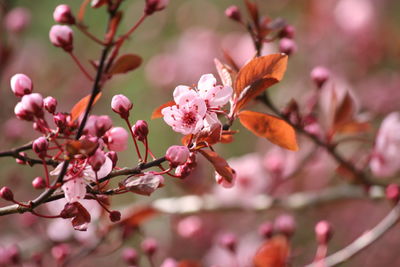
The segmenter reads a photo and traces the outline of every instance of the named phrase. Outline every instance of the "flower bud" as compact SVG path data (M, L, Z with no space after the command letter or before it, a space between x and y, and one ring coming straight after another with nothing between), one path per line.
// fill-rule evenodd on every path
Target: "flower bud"
M330 71L326 68L321 66L317 66L311 71L310 76L311 78L317 86L319 88L321 88L329 78L330 76Z
M32 182L32 186L36 189L44 189L46 186L45 180L41 177L36 177Z
M177 231L179 235L185 238L192 238L198 236L201 232L203 227L203 223L200 217L196 216L189 216L179 221L177 225Z
M396 202L399 200L400 192L400 187L396 184L391 184L387 186L385 192L386 198L389 200Z
M14 200L14 196L13 193L9 187L5 186L0 189L0 197L8 201L12 201Z
M65 4L61 4L56 7L53 13L53 17L55 21L55 22L59 23L68 24L75 24L75 19L73 15L69 6Z
M331 238L332 236L332 228L329 222L325 221L319 221L315 227L315 231L317 242L320 244L327 244Z
M259 226L258 231L259 235L267 239L272 237L273 231L273 224L270 222L265 222Z
M113 222L117 222L121 220L121 213L118 211L111 211L109 215L109 217L112 223Z
M144 253L145 253L150 256L154 255L158 249L158 242L153 238L147 238L141 243L141 247Z
M279 36L281 38L286 38L293 39L295 34L295 28L291 25L287 25L280 31Z
M134 248L125 248L122 252L122 258L125 262L126 264L131 265L137 265L139 256L137 252Z
M51 42L54 46L63 48L66 52L71 52L73 49L73 31L69 26L63 25L53 25L51 29L50 28L49 37Z
M126 119L129 117L129 111L132 109L133 105L131 101L125 96L121 94L117 95L116 95L112 98L111 105L112 110L121 116L121 118Z
M33 85L31 80L27 75L23 74L15 74L10 80L10 82L11 88L13 92L17 97L21 97L32 92L33 88Z
M70 249L69 245L65 244L60 244L56 246L55 246L51 249L51 253L54 259L59 262L63 261L70 253L71 252Z
M46 138L44 137L40 137L33 141L32 146L33 151L41 158L43 158L46 156L47 152L47 151L49 144Z
M193 169L189 164L185 164L183 165L179 165L175 170L175 175L183 179L183 178L187 178L185 177L189 176Z
M290 55L297 51L297 46L295 42L291 39L287 38L282 38L279 43L279 51L288 55Z
M234 5L233 5L229 7L225 10L225 15L229 18L235 21L241 22L241 20L242 20L240 11L238 7Z
M146 139L149 132L148 125L146 121L142 120L138 120L132 127L132 131L135 137L140 141L144 142Z
M175 145L170 147L169 147L165 155L167 161L169 161L171 167L173 168L184 164L188 160L190 152L188 148L185 146L179 146Z
M17 158L16 161L17 164L24 165L27 163L25 160ZM28 156L27 155L25 152L21 152L20 151L19 156L24 158Z
M13 9L7 13L4 19L4 24L7 31L14 33L19 33L23 31L29 25L31 17L29 10L28 10L24 8L18 7Z
M286 235L286 236L291 237L295 231L296 225L293 217L290 215L284 214L286 215L282 215L277 218L274 223L274 227L276 230L276 231Z
M177 261L172 258L166 258L162 263L160 266L161 267L176 267L180 266Z
M227 233L223 235L222 235L219 240L219 244L223 247L230 251L230 252L235 253L237 244L237 240L236 236L232 233Z
M106 115L101 115L103 116L98 116L95 121L95 125L96 135L99 137L103 136L108 130L112 128L112 121L110 117Z
M53 120L55 124L58 128L63 129L66 127L67 123L67 116L65 114L61 113L57 113L53 116Z
M49 96L47 97L43 100L44 104L44 107L49 113L54 114L55 111L57 106L57 100L53 97Z
M24 95L21 100L22 106L25 110L32 113L36 116L38 117L42 117L43 115L43 98L41 94L37 93L31 93L33 94Z
M15 245L11 245L13 246L7 248L5 253L7 258L7 262L13 265L17 265L19 264L21 259L20 254L21 254L20 250L18 246L14 244Z
M146 0L145 13L148 15L150 15L157 11L161 11L162 10L168 5L169 1L170 0Z
M109 150L117 151L122 151L126 149L127 148L128 136L129 138L128 133L124 128L120 127L114 127L107 131L105 135L106 139L105 141Z
M106 157L104 154L104 152L99 149L97 149L95 153L89 158L88 162L91 167L92 167L93 171L98 172L102 166L105 162L106 161Z
M114 151L110 151L106 153L106 156L110 158L112 162L112 167L114 168L116 165L118 160L118 156L116 152Z
M20 102L18 103L17 103L14 109L14 112L17 118L21 120L32 121L34 118L34 114L28 111L24 108L22 103Z

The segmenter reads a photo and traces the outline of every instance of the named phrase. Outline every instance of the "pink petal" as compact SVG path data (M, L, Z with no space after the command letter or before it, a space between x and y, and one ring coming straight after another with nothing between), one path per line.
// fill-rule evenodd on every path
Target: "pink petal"
M200 96L202 96L202 98L204 98L203 95L207 94L208 91L213 89L216 85L216 78L211 74L204 74L206 75L202 75L198 83L198 88Z
M197 96L197 93L193 90L190 89L190 87L182 85L180 85L176 87L173 93L174 102L178 104L181 103L181 97L185 95L191 95L192 97L192 98Z
M209 106L215 108L219 108L225 105L230 99L232 95L233 91L232 87L228 86L217 86L208 92L208 96L207 98L209 102Z
M75 179L68 181L62 185L62 189L68 202L78 202L84 198L86 194L86 185L83 179L84 178L75 178Z

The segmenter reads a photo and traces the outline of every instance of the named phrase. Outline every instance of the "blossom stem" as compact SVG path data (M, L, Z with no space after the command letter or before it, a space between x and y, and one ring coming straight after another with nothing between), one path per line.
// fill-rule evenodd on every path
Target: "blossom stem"
M59 215L46 215L40 214L36 212L33 210L31 210L31 213L38 217L50 219L61 218L61 216Z
M45 172L46 183L46 187L49 188L50 186L49 174L47 164L45 160L44 159L43 157L42 159L43 165Z
M144 13L142 15L136 23L131 28L127 33L120 37L120 39L126 39L140 26L147 17L147 15L148 14Z
M149 149L148 143L148 139L146 135L144 142L145 146L145 158L144 162L146 163L147 161Z
M76 26L82 33L95 42L103 46L107 45L106 44L106 43L102 41L95 36L91 33L88 31L87 30L85 26L81 24L76 24Z
M143 159L142 159L140 151L135 137L134 132L133 134L131 123L130 123L128 118L125 118L125 120L127 124L133 140L134 142L135 148L140 162L143 162Z
M159 175L165 174L172 170L171 166L170 168L167 169L163 171L159 172L154 172L154 174Z
M89 80L89 81L93 81L93 79L89 73L88 73L79 60L75 55L73 52L69 52L70 55L79 68L82 72Z

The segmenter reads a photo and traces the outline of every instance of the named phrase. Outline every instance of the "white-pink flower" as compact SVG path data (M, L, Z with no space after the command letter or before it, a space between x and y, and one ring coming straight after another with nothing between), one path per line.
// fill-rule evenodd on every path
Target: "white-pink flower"
M179 132L185 135L198 133L202 129L204 124L203 121L204 117L206 114L207 108L204 100L199 97L196 91L186 86L179 86L175 88L173 95L176 105L169 107L164 108L161 112L164 117L164 121L173 128L174 131Z
M82 200L85 196L87 191L85 187L92 182L96 182L96 174L93 170L91 166L87 163L83 161L77 161L70 163L64 179L65 183L62 185L62 189L68 202L78 202ZM109 174L112 170L113 163L110 158L106 157L104 163L101 167L97 173L97 178L99 179L103 178ZM63 163L61 163L49 174L57 176L61 171Z
M393 175L400 170L400 159L399 155L400 151L400 113L397 112L393 112L386 117L383 121L381 125L376 139L374 148L373 155L370 162L370 167L373 173L378 176L383 177L387 177Z

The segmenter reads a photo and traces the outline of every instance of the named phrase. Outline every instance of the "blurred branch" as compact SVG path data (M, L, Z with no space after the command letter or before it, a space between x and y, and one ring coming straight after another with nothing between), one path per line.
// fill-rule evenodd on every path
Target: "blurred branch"
M335 266L345 262L358 253L365 249L375 241L381 237L400 220L400 202L396 204L396 205L387 216L382 219L374 228L368 231L359 237L353 242L349 245L335 253L317 262L305 266L307 267L317 267L321 266L328 267Z

